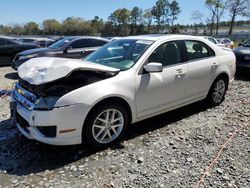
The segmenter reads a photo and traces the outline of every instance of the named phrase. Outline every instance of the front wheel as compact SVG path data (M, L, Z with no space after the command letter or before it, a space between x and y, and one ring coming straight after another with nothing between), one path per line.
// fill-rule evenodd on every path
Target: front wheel
M225 78L221 77L220 77L216 79L211 87L207 97L206 100L207 101L209 105L215 106L221 104L224 100L226 92L228 87L228 83Z
M90 114L90 115L87 120L83 130L83 137L86 142L97 147L104 147L112 144L120 140L126 129L129 122L129 120L128 115L124 107L118 104L111 104L105 103L94 108Z

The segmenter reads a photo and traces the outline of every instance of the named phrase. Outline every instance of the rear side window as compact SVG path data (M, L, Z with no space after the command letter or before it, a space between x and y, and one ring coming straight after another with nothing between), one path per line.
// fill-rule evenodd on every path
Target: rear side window
M178 43L179 42L173 41L171 42L167 42L161 45L151 54L149 58L149 62L155 62L162 63L163 66L167 66L177 64L182 62L181 58L181 54L180 49Z
M74 48L82 48L89 47L87 39L80 39L78 40L77 40L73 42L72 41L71 47Z
M102 46L106 44L107 42L102 40L92 39L88 39L89 47L93 47Z
M194 60L206 58L210 57L214 57L215 55L214 51L209 47L205 44L199 41L185 41L185 43L188 55L189 60Z

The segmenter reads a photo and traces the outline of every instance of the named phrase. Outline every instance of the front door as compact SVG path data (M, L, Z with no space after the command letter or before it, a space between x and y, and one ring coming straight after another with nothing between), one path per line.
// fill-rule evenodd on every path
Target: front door
M148 63L153 62L163 63L163 71L159 73L148 73L144 71L142 74L137 75L136 81L137 83L136 101L137 107L137 115L138 119L143 118L157 114L163 113L168 110L175 107L181 105L185 101L186 91L186 78L187 64L182 64L182 58L180 45L180 41L175 41L171 42L167 42L157 47L155 51L151 54L147 61Z

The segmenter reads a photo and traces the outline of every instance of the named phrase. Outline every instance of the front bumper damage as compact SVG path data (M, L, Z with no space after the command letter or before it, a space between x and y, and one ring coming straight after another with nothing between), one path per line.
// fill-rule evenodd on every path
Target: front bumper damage
M26 96L33 95L27 91L19 86L19 93L16 88L13 92L10 106L14 122L18 128L27 138L36 140L47 144L56 145L71 145L78 144L82 143L82 131L83 123L86 117L90 107L86 105L82 104L76 104L72 105L53 108L52 110L35 110L35 103L31 102L31 99L27 100Z

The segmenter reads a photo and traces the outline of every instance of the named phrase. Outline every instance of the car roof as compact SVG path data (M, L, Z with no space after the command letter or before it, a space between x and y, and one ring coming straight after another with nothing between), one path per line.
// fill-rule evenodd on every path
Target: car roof
M90 39L94 39L108 41L106 42L111 41L109 39L100 37L88 36L68 36L63 39L66 39L72 40L83 39L88 39L86 38Z
M200 40L201 39L200 35L199 37L195 36L187 35L168 34L151 34L149 35L145 35L131 36L120 38L121 39L128 39L145 40L158 41L166 39L172 40L170 39L196 39Z
M16 38L15 37L3 36L0 35L0 38L5 39L16 40Z
M23 40L21 39L25 40L27 39L30 40L43 41L53 41L53 40L48 38L42 37L19 37L21 38L17 38L19 39Z

